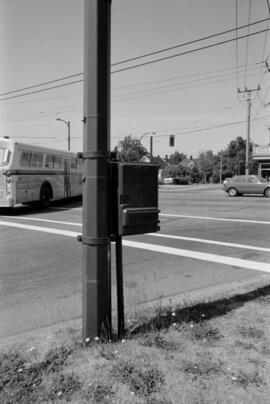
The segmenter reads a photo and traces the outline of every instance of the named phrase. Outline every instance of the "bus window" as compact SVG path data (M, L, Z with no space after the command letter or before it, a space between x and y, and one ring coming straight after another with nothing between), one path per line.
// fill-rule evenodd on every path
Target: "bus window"
M30 167L31 159L31 152L22 152L20 160L20 165L23 167Z
M77 159L77 166L78 170L81 170L83 165L83 160L81 159Z
M62 164L62 158L58 157L59 156L54 156L54 168L61 168Z
M53 168L53 163L54 157L53 155L49 155L49 153L46 157L45 167L46 166L48 168Z
M37 167L42 167L43 157L44 156L40 153L32 153L31 163L31 167L34 167L39 168Z
M75 158L71 158L71 169L76 169L77 167L77 159Z
M0 147L0 166L4 166L8 165L10 158L10 154L11 154L9 150L5 148Z

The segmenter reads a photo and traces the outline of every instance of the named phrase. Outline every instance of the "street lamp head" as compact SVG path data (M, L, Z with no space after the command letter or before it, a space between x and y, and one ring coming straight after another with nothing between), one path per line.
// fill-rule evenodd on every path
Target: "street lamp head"
M70 121L66 121L66 120L60 118L56 118L57 121L60 121L66 124L68 129L68 150L70 150Z
M154 132L148 131L144 133L139 139L140 140L145 136L149 134L152 134L153 135L157 133L153 131Z

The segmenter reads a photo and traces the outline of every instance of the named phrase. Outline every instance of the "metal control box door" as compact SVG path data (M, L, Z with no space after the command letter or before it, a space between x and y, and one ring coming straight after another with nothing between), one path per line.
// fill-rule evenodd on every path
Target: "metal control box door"
M155 232L159 230L158 188L158 166L154 164L144 163L132 163L112 162L112 174L113 216L112 220L113 228L113 234L122 235L128 235Z

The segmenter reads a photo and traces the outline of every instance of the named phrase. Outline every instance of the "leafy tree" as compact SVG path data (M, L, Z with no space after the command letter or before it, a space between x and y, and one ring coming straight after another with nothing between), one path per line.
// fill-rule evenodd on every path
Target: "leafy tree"
M186 158L186 155L182 153L180 153L177 151L175 151L174 154L171 154L168 159L167 161L172 165L177 165Z
M209 181L212 176L213 171L215 163L215 158L213 152L210 150L207 151L199 154L198 163L199 169L202 175L202 179L204 183L210 182Z
M133 138L132 135L128 135L122 140L118 142L117 149L119 156L120 160L122 161L129 162L133 162L140 161L142 157L149 155L149 154L144 146L143 146L138 138Z
M245 174L246 156L246 140L239 136L234 140L230 142L227 148L224 153L223 164L223 176L241 175ZM250 158L248 164L250 173L253 174L257 173L257 163ZM249 155L251 156L252 149L252 145L250 142L249 147Z

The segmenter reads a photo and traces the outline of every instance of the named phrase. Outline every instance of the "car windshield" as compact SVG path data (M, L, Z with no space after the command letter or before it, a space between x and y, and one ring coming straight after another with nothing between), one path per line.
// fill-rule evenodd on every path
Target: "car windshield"
M9 162L10 158L10 152L7 148L1 147L0 148L0 167L7 166Z

